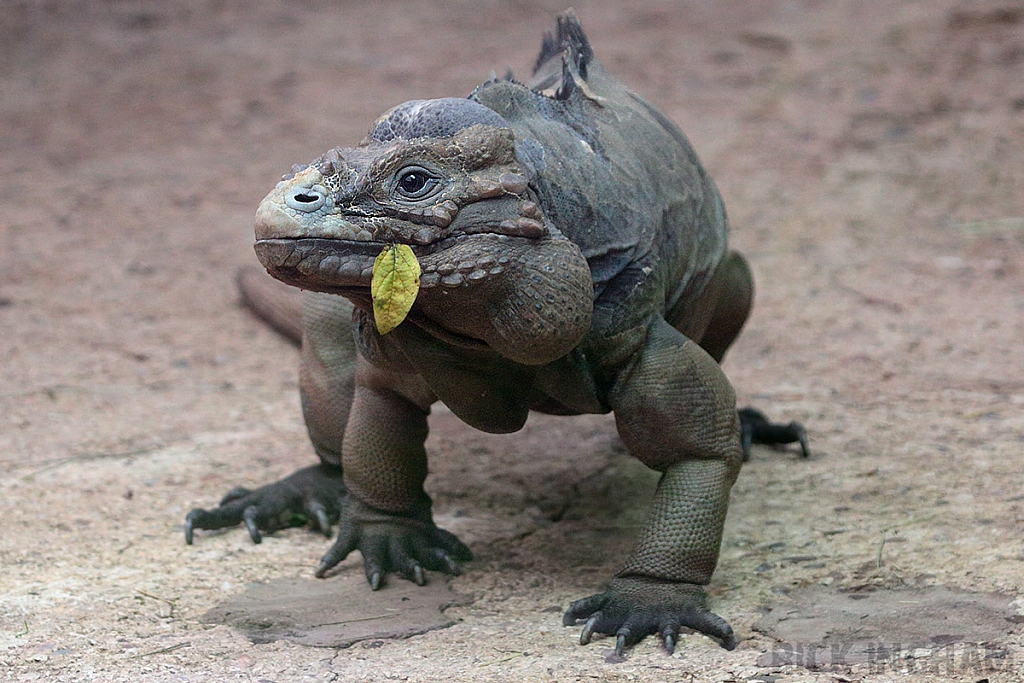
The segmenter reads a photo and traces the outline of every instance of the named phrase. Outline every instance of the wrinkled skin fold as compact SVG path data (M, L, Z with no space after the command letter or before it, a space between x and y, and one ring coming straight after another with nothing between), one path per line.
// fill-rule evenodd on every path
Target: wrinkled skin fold
M305 521L325 534L337 523L338 536L316 571L322 577L354 550L360 550L370 588L378 590L392 572L422 585L427 569L456 575L473 554L454 535L435 526L423 484L427 474L427 416L438 400L468 424L488 432L514 432L523 426L530 409L559 414L614 413L618 431L631 454L662 474L647 523L632 554L603 591L571 603L563 623L583 623L582 644L597 634L615 636L617 653L654 634L673 652L681 627L703 632L731 650L737 641L728 623L708 608L704 589L716 567L731 487L750 443L799 441L807 449L800 425L774 426L758 412L737 413L734 391L718 365L748 317L754 288L748 265L727 247L728 223L720 194L682 133L666 117L623 86L600 65L573 13L560 15L556 31L546 38L530 85L500 78L481 85L469 97L407 102L383 114L358 147L333 149L309 164L296 166L263 200L256 214L256 254L271 276L307 291L303 311L300 385L305 422L321 463L257 490L232 490L216 509L194 509L186 518L186 541L192 543L194 531L244 523L256 543L263 533ZM419 291L407 316L385 335L375 326L370 291L375 257L394 243L409 246L421 268ZM259 292L245 292L259 310Z

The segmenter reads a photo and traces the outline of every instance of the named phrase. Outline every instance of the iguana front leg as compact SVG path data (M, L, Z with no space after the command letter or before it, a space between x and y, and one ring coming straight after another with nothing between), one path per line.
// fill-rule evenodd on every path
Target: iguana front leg
M428 432L427 417L434 397L418 374L374 367L360 355L357 365L355 395L342 448L342 460L349 494L342 507L337 540L322 560L316 574L321 577L356 548L362 552L366 577L373 590L378 590L389 572L395 572L421 585L425 583L424 568L459 574L458 562L473 559L470 550L452 534L437 527L432 520L430 499L422 488L427 472L427 458L424 443Z
M740 435L734 392L716 362L696 344L660 319L651 323L644 345L627 368L619 374L610 396L620 435L632 454L651 467L664 473L659 483L649 521L630 559L604 592L573 603L564 616L566 626L586 618L580 642L586 644L594 632L617 635L616 653L651 634L660 634L668 651L673 652L680 627L691 628L719 639L728 650L736 646L732 629L723 619L707 609L703 585L707 585L716 566L731 487L742 462Z
M367 578L374 590L380 587L387 572L397 572L418 583L424 583L423 568L458 573L457 562L471 560L471 553L455 536L433 525L430 500L421 487L426 474L426 455L423 445L427 432L426 417L435 398L419 376L409 371L388 371L373 366L358 353L352 331L352 303L335 295L309 293L305 294L300 382L303 412L310 437L322 464L302 469L284 479L252 491L240 488L228 493L217 508L192 510L185 519L186 542L191 543L194 529L215 529L245 523L255 543L261 541L261 531L272 531L308 518L328 536L332 522L338 522L338 539L322 560L317 572L320 577L355 549L362 550Z

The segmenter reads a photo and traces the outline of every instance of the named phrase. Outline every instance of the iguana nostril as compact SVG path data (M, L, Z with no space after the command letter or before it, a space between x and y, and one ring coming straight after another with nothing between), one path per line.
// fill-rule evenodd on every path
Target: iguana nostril
M319 210L325 203L325 194L314 188L298 188L286 196L286 202L288 206L295 210L309 213Z

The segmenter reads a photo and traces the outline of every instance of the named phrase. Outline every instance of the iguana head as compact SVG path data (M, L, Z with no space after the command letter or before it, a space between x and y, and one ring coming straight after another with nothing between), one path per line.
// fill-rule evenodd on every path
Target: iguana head
M256 252L261 262L276 278L306 289L342 294L364 309L371 307L369 290L375 257L389 244L409 244L421 265L420 291L410 318L490 345L509 358L526 363L547 362L573 348L589 328L592 300L592 283L588 266L580 251L547 220L516 154L515 134L499 114L473 100L448 98L406 102L381 116L359 147L334 149L307 165L294 167L260 204L256 217Z

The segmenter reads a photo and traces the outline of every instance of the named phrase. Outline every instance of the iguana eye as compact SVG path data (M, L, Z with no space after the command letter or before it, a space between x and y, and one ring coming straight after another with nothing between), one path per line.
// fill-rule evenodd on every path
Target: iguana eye
M432 194L439 187L439 179L425 169L416 167L402 169L396 176L397 180L395 187L402 199L421 199Z

